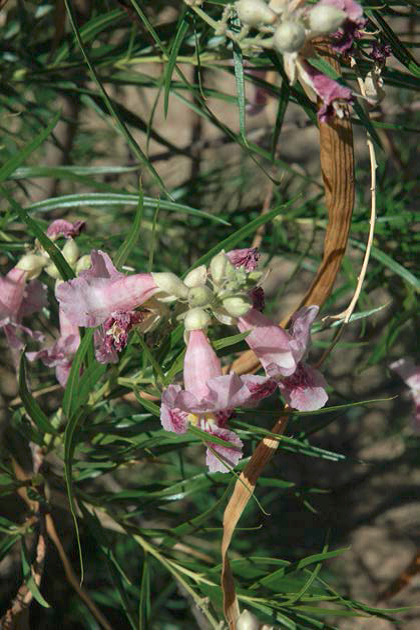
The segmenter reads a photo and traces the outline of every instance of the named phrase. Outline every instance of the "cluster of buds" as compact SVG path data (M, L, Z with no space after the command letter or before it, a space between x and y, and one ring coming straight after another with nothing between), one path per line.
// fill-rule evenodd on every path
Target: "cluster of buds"
M259 257L258 250L251 248L240 250L233 250L227 253L223 251L216 255L211 261L209 267L202 265L189 272L183 281L171 273L152 273L152 277L159 290L155 295L156 299L164 301L178 301L177 318L183 322L186 332L194 330L206 330L211 323L215 319L224 324L231 325L235 323L237 318L246 314L253 305L252 293L263 274L256 270Z
M328 36L334 51L345 55L352 49L354 39L360 36L360 31L365 24L362 7L353 0L321 0L316 4L310 4L305 0L238 0L235 4L236 13L242 25L242 31L238 41L254 41L254 47L272 48L283 56L285 71L291 83L299 81L310 99L314 101L320 100L322 104L318 112L318 117L321 122L326 122L336 115L343 116L342 102L352 103L352 94L351 90L317 70L309 61L316 53L313 43L316 38ZM253 29L259 32L254 40L246 40L245 35Z

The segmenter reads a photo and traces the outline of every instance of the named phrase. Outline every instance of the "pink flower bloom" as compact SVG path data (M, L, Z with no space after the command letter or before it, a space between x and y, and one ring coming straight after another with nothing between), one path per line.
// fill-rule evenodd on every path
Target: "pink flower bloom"
M142 304L158 290L151 274L135 274L128 277L117 271L108 255L100 251L92 251L91 256L92 265L90 269L81 272L77 278L60 284L56 290L56 296L64 313L75 325L87 327L95 327L103 323L115 313L126 313L131 311Z
M236 267L244 267L246 271L253 271L257 268L260 258L260 254L257 248L244 248L242 249L237 249L229 251L226 255L231 263Z
M366 19L363 18L363 8L353 0L321 0L317 6L332 6L343 11L347 14L347 18L337 32L332 37L332 46L335 51L342 53L347 53L352 47L354 39L358 39L360 36L359 30L363 28L366 24Z
M414 404L413 422L412 423L413 429L416 433L420 433L420 366L415 365L412 358L402 358L392 363L389 367L396 372L410 389Z
M128 335L132 328L141 323L147 316L148 312L140 311L132 311L120 313L116 312L104 322L103 326L95 332L95 355L97 360L101 363L116 363L118 360L118 353L122 351L126 346L128 341Z
M276 384L268 385L269 379L257 376L246 376L240 377L234 373L223 375L221 365L203 330L192 330L189 334L187 349L184 361L184 390L178 385L169 385L162 395L161 420L164 429L180 434L187 432L190 421L202 430L235 444L235 448L225 447L215 444L208 446L207 460L211 472L222 471L227 473L229 468L219 461L212 450L219 452L222 457L235 464L241 457L242 442L235 434L225 429L225 425L235 407L245 405L252 406L262 397L271 394Z
M34 361L40 359L47 367L56 367L56 377L61 386L65 387L71 367L72 361L80 343L80 338L78 326L72 323L67 317L64 312L60 309L59 313L60 327L60 335L56 342L48 348L44 348L37 352L28 352L27 356L30 361Z
M246 340L251 349L255 352L267 374L277 380L279 388L286 401L292 408L302 411L311 411L316 410L324 406L328 399L325 389L326 385L325 379L319 371L309 366L303 361L308 352L310 341L310 329L319 309L315 306L301 308L292 319L290 329L286 331L265 316L253 309L245 316L238 319L238 326L241 332L245 330L251 330Z
M322 122L328 122L333 116L336 111L340 116L340 110L337 101L352 102L352 94L350 89L341 85L336 81L326 76L307 62L303 60L298 66L299 75L301 82L321 99L323 104L318 111L318 119Z
M0 277L0 328L3 328L5 334L10 347L15 365L17 365L19 360L19 354L24 344L17 335L18 331L24 332L36 340L42 340L42 334L22 325L22 321L23 317L29 316L42 309L46 302L46 288L37 280L26 281L27 272L15 267L13 267L4 278Z
M52 222L48 228L46 234L53 240L63 235L66 238L75 237L79 235L81 231L85 228L86 222L82 220L78 220L73 223L66 220L61 219L57 219Z

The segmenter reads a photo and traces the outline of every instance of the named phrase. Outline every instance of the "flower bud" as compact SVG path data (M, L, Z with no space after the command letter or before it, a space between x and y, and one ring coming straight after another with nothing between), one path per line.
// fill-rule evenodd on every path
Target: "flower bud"
M271 24L275 21L276 16L263 0L239 0L235 5L238 16L242 23L252 27L257 27L263 24Z
M45 268L46 273L51 277L55 279L61 279L61 275L55 264L51 263Z
M258 630L260 624L259 623L257 618L248 610L244 609L238 618L236 626L237 630Z
M214 295L210 288L205 286L198 286L190 289L188 293L188 302L191 307L202 307L206 306L210 304L214 301Z
M200 308L193 308L186 313L184 320L185 331L197 330L201 330L206 329L210 325L211 321L211 317L207 312Z
M309 12L309 24L312 32L319 34L335 33L347 17L346 13L342 10L338 9L337 7L325 5L317 5Z
M205 265L202 265L194 269L188 273L184 280L185 285L189 288L192 288L202 286L206 283L207 277L207 269Z
M233 317L240 317L245 315L249 311L252 306L250 299L244 296L234 296L232 297L225 298L222 302L224 309Z
M152 273L153 279L159 289L160 289L169 296L176 298L186 299L188 296L188 289L185 285L174 273L170 272L160 272L158 273Z
M27 272L27 278L30 279L36 278L41 272L44 267L47 263L47 261L44 257L33 254L25 254L20 260L17 264L16 267Z
M285 21L276 29L273 40L274 46L280 53L291 53L299 51L302 47L305 41L305 31L304 27L300 22L290 21Z
M91 259L90 255L85 255L80 258L77 261L75 269L77 275L82 271L89 269L91 266Z
M210 263L210 270L213 281L217 284L220 284L224 278L226 268L228 264L228 260L226 255L223 251L213 257Z
M62 249L62 254L70 266L74 265L78 259L80 251L78 246L73 238L69 238Z

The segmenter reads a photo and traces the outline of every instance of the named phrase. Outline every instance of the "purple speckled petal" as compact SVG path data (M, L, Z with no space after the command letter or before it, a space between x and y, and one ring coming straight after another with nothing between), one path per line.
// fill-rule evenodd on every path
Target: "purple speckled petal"
M246 248L242 249L236 249L228 251L226 254L230 262L236 267L244 267L246 271L254 271L257 267L261 256L257 248Z
M328 400L328 396L325 390L327 384L323 376L319 371L304 363L300 363L293 375L279 382L279 388L287 404L292 408L301 411L314 411L323 407Z
M58 219L53 221L50 225L47 230L47 234L50 238L54 239L60 236L64 236L66 238L75 237L79 235L81 231L85 228L86 222L82 220L78 220L73 223L63 219Z
M243 443L240 439L234 432L212 425L200 426L209 434L231 443L234 446L225 446L211 442L207 443L206 458L206 463L211 473L219 472L226 473L236 466L242 457L242 451Z

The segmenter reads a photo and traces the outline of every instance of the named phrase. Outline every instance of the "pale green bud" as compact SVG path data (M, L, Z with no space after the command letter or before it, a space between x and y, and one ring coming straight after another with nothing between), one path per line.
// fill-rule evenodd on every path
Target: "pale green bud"
M245 609L240 615L237 620L236 627L237 630L258 630L260 625L258 619L249 611Z
M185 285L189 288L199 287L205 285L207 278L207 269L205 265L202 265L194 269L188 273L184 280Z
M276 29L273 40L274 46L280 53L289 53L298 52L302 47L305 41L305 31L304 27L300 22L292 21L285 21Z
M253 271L248 273L248 278L250 282L254 283L258 283L264 275L264 272L257 271Z
M275 21L276 16L263 0L240 0L234 4L238 15L238 16L242 23L252 27L257 27L264 24L271 24Z
M346 13L336 7L324 5L325 6L317 6L312 9L309 14L309 23L311 31L318 34L335 33L347 17Z
M175 298L187 299L188 295L188 289L185 285L174 273L170 272L160 272L156 273L151 273L154 281L160 290L161 289L166 295Z
M198 286L190 289L188 293L188 300L190 307L202 307L206 306L210 304L214 301L214 295L210 288L205 286Z
M219 284L223 281L225 274L226 268L229 262L224 252L221 252L214 257L213 257L210 263L210 270L212 278L215 284Z
M210 325L211 321L211 317L207 312L200 308L193 308L186 313L184 320L184 326L186 331L199 330L206 329Z
M85 255L83 256L77 260L76 267L75 266L76 275L80 273L82 271L89 269L91 266L91 259L90 255Z
M79 257L80 250L74 239L69 238L66 242L61 252L67 262L71 266L75 264Z
M41 272L44 267L47 263L47 260L42 256L37 255L33 254L25 254L19 261L16 266L19 269L24 270L27 274L27 278L30 279L36 278Z
M61 277L61 275L56 266L52 263L50 263L45 269L46 273L51 277L55 279L60 279Z
M222 302L224 309L233 317L240 317L245 315L250 309L252 305L251 300L244 296L234 296L232 297L225 298Z

